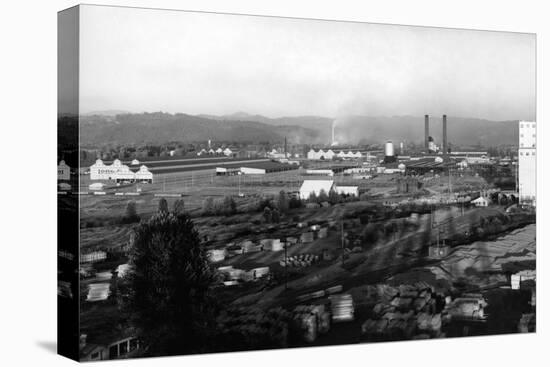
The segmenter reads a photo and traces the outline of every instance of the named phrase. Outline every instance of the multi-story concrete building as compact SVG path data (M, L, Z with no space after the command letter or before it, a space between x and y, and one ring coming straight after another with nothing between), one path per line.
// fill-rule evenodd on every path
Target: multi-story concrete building
M519 121L519 141L518 164L518 187L520 203L536 205L536 122L528 121Z

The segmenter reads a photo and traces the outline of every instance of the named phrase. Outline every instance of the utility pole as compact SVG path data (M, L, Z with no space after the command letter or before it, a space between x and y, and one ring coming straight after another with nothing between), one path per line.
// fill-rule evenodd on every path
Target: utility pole
M239 175L238 182L238 195L240 198L241 194L241 175L239 171L238 177Z
M285 282L285 290L288 290L288 285L287 266L288 268L287 253L288 241L285 241L284 250L285 268L284 272Z
M342 257L342 266L346 265L345 264L345 240L344 225L343 218L342 216L341 223L341 239Z
M448 180L449 180L448 184L449 194L449 198L450 198L452 194L451 177L451 168L449 168L448 173L448 177L449 175Z

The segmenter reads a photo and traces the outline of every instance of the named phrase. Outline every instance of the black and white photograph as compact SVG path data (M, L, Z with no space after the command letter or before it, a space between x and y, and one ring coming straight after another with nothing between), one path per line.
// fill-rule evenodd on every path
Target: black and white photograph
M78 43L78 57L65 63L78 69L78 81L58 76L60 92L79 91L58 101L58 217L71 224L79 246L76 254L60 245L58 297L76 302L78 360L84 361L494 335L536 332L536 168L537 146L536 81L536 34L108 6L82 5L59 12L59 23L69 34L60 34L60 46ZM63 266L65 262L78 265L78 276ZM58 232L66 231L59 221Z

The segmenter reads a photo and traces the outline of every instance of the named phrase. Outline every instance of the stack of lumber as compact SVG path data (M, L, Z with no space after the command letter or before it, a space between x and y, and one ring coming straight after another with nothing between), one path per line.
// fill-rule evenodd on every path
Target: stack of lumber
M300 242L303 243L309 243L313 242L314 238L314 233L312 232L305 232L301 234L300 238Z
M95 283L89 285L89 289L86 301L90 302L94 302L101 301L108 299L108 298L110 294L110 283Z
M333 295L329 297L330 302L331 306L332 318L333 322L354 321L354 308L353 299L351 294L340 294L338 295Z
M280 265L284 267L288 266L291 267L307 267L319 261L319 256L312 254L301 254L288 257L285 263L284 259L279 262Z
M483 309L487 306L487 303L481 294L466 294L462 297L457 298L446 305L444 310L444 314L447 319L462 320L485 320L486 316Z
M326 333L330 330L330 313L326 310L324 305L300 305L293 310L292 325L291 329L298 338L309 343L313 342L317 339L318 335Z
M432 286L424 282L418 282L414 284L401 284L397 288L384 284L369 287L362 291L366 294L370 303L374 299L378 299L372 310L372 316L362 324L362 334L369 340L389 340L412 339L420 335L424 337L437 337L441 336L442 315L437 309L436 295Z

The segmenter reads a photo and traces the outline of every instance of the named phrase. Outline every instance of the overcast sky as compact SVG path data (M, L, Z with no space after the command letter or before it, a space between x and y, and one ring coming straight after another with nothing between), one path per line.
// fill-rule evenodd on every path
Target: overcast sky
M484 118L496 120L520 119L535 120L535 35L524 34L308 20L92 6L82 6L80 35L81 67L80 92L81 112L114 109L136 112L149 111L181 112L192 114L227 114L240 111L273 117L299 115L315 115L338 117L353 114L378 115L421 115L426 114Z

